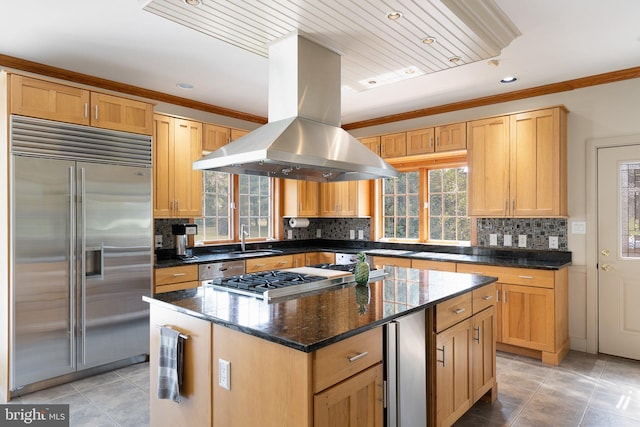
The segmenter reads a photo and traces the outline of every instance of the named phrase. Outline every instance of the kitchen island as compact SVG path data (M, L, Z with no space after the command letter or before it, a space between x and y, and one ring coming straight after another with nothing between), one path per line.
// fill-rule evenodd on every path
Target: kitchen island
M493 301L495 277L395 267L386 267L388 275L364 287L348 284L329 290L272 303L207 287L161 294L145 299L151 306L151 425L298 426L321 426L345 420L341 425L384 426L383 389L385 383L384 326L408 315L424 312L425 342L415 342L415 348L426 353L425 404L431 425L446 425L454 421L475 402L472 370L471 347L473 339L483 343L484 354L480 357L483 382L479 388L493 400L496 396L495 371L495 342ZM171 326L188 337L185 342L185 373L181 404L156 398L157 349L159 345L159 326ZM473 334L479 312L484 316L480 327L489 328L488 333ZM448 382L456 387L442 387ZM359 423L347 422L350 417Z

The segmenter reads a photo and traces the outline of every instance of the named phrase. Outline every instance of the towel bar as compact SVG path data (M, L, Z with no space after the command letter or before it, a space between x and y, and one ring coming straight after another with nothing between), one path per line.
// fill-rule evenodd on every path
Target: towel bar
M189 335L184 334L180 333L179 332L179 337L186 340L187 339L189 338ZM166 327L169 328L174 329L169 326L165 325L156 325L156 328Z

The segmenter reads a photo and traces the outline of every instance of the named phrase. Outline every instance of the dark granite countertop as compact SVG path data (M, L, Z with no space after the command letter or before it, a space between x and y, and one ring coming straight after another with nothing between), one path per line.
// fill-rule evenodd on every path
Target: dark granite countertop
M355 253L363 251L370 255L423 259L448 262L468 263L500 266L556 270L571 265L571 252L565 251L551 251L516 249L500 249L466 246L453 246L422 244L409 244L361 241L349 241L316 239L318 240L286 241L278 241L247 245L252 250L260 249L275 250L272 256L302 253L312 251L320 251L350 253ZM191 250L195 257L190 259L177 259L171 258L171 251L161 251L157 252L156 268L161 268L192 264L197 264L237 260L266 255L262 254L238 254L239 246L234 245L210 246L196 247Z
M495 277L386 266L389 275L369 283L368 298L354 283L300 297L273 303L268 303L253 297L238 295L207 287L158 294L153 297L143 297L146 302L156 304L305 352L310 352L391 321L395 318L426 308L474 289L496 281Z

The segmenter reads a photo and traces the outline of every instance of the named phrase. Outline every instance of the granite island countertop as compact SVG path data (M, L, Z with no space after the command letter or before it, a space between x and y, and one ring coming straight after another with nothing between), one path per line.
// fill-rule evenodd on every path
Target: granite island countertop
M495 277L386 266L387 275L369 283L368 294L352 283L335 288L277 302L266 302L257 298L229 293L205 285L194 289L157 294L152 297L142 297L145 301L165 307L305 352L311 352L341 340L389 322L396 318L434 305L496 281Z

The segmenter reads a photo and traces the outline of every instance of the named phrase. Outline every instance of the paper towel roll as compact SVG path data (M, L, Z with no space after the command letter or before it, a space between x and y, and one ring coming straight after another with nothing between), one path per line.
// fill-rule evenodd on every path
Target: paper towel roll
M292 218L289 220L289 224L291 228L304 228L309 226L309 219L307 218Z

